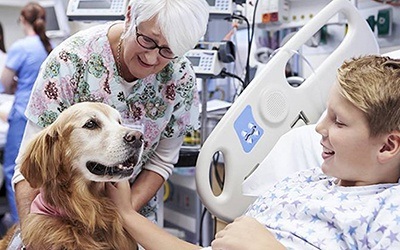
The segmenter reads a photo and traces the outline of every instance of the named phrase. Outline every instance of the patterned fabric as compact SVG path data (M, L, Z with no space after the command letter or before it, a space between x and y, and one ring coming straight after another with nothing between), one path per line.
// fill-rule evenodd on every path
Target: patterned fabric
M66 40L62 45L57 47L46 60L45 65L35 84L33 92L26 113L28 118L40 126L45 127L52 123L62 111L77 102L91 101L106 103L120 111L123 117L144 126L145 146L142 162L146 162L153 153L160 139L178 137L183 135L188 131L199 128L199 101L197 92L194 72L186 58L182 57L170 63L158 74L149 76L136 82L131 93L125 94L123 85L124 81L117 73L116 66L107 37L107 32L110 24L106 24L80 32Z
M261 196L250 206L246 214L255 218L275 234L276 238L289 249L400 249L400 187L398 183L351 187L336 186L334 178L328 177L318 169L301 171L294 177L285 179L277 184L272 189Z
M124 119L136 125L141 125L144 130L144 150L140 167L136 168L135 177L141 171L148 159L152 157L160 139L177 138L194 129L199 129L199 101L194 72L188 59L183 57L171 61L162 71L131 83L126 82L118 73L110 45L107 38L107 33L112 23L107 23L79 32L66 40L62 44L55 48L46 60L34 87L26 113L27 118L40 126L45 127L52 123L62 111L75 103L89 101L106 103L119 111ZM126 93L126 86L133 86L132 92Z

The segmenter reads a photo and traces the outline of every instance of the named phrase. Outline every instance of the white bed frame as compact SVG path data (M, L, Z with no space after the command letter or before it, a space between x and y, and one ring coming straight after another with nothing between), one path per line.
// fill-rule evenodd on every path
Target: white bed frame
M356 8L347 0L334 0L317 14L309 23L304 26L285 44L248 86L223 117L206 140L200 151L196 168L196 178L197 190L203 203L212 214L226 222L230 222L242 214L254 198L243 196L241 185L245 177L265 158L280 136L290 130L294 122L301 115L306 117L307 122L312 123L316 122L324 110L329 88L335 80L336 70L346 58L367 54L379 54L379 47L371 30L367 23L359 14ZM286 64L296 51L304 44L337 13L342 13L348 21L348 31L344 39L334 52L330 55L300 87L294 88L287 83L284 72ZM210 171L213 154L217 152L222 152L225 165L225 171L224 188L219 196L214 195L210 181ZM304 124L303 120L299 120L295 127Z

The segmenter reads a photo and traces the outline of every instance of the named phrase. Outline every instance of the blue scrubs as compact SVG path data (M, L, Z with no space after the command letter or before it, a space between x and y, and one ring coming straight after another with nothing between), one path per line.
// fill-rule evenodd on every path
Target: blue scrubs
M15 71L18 78L17 89L15 93L15 99L8 118L9 126L4 152L4 164L3 168L5 180L7 198L9 203L10 211L14 223L18 221L18 215L16 207L14 194L11 181L14 173L15 162L23 135L27 120L24 114L34 83L38 75L40 67L43 62L48 55L38 35L33 36L28 36L15 42L7 52L6 67Z

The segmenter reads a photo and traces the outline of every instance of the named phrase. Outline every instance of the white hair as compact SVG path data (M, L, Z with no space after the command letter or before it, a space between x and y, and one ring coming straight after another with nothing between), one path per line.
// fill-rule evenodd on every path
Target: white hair
M156 17L156 22L167 42L169 47L175 55L181 56L194 47L205 33L207 29L207 25L209 16L209 6L206 0L130 0L131 12L131 22L127 31L128 35L134 33L136 25Z

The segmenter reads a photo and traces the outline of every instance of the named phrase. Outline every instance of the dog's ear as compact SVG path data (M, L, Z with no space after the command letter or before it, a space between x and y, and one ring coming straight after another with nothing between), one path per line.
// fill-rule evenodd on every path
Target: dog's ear
M46 182L49 180L54 180L57 175L58 169L62 160L62 156L58 153L62 152L61 145L60 136L57 130L52 125L38 134L27 146L20 162L21 166L20 171L33 188L39 188Z

